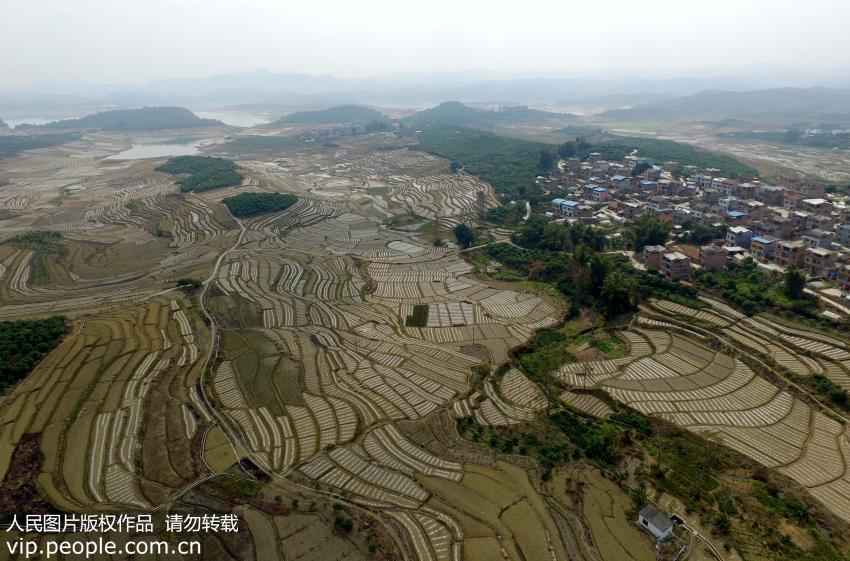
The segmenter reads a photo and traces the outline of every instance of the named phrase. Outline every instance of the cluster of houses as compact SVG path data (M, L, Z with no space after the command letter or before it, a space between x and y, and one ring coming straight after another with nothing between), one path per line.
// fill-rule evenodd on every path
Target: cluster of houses
M672 223L674 236L683 235L688 227L699 224L726 231L726 236L697 249L680 246L648 246L638 258L649 268L659 270L670 280L688 279L693 267L721 268L730 260L753 259L763 267L783 271L793 265L812 277L835 280L843 291L850 291L850 207L836 202L819 184L797 179L783 179L779 185L768 185L755 177L725 178L715 169L700 170L693 166L670 162L659 165L649 159L631 155L618 162L605 161L595 152L584 161L574 157L565 161L548 178L538 177L538 183L546 192L561 195L552 199L546 215L556 221L582 221L588 223L627 223L643 213L651 213ZM633 175L636 168L642 172Z

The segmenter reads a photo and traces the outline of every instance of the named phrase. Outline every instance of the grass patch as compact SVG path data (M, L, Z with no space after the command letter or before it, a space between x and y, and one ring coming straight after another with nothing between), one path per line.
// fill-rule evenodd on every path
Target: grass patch
M262 488L262 483L242 477L230 476L220 476L212 480L212 483L228 494L237 497L242 500L247 501L253 500L259 493Z
M366 187L366 193L373 196L379 196L386 197L389 192L389 187Z

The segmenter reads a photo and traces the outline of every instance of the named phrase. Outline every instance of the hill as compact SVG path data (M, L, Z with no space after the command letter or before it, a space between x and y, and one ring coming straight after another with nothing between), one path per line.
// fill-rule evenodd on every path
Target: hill
M424 125L433 123L450 125L484 127L510 123L539 123L555 119L560 120L573 119L572 115L568 114L556 113L533 109L524 106L506 107L494 110L479 109L465 105L457 101L449 101L442 103L435 107L421 111L405 118L402 122L418 125Z
M1 119L0 120L0 130L5 130L9 128L7 124Z
M392 119L384 114L372 108L358 105L343 105L322 110L310 111L300 111L285 116L281 118L273 124L296 124L309 123L324 124L341 123L383 121L388 121Z
M202 119L187 109L179 107L144 107L139 109L106 111L93 114L77 119L71 119L53 122L41 126L28 128L74 129L113 131L197 128L211 126L223 126L223 122L212 119Z
M774 89L747 91L707 91L685 97L680 97L646 104L628 109L608 111L599 115L602 119L613 120L650 119L681 120L742 118L746 119L769 118L800 119L824 119L831 121L837 118L850 119L850 89L810 88L778 88Z

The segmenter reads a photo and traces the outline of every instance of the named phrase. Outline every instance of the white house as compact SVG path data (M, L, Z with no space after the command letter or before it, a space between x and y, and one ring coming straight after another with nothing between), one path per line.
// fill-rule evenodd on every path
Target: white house
M664 541L672 536L673 521L664 514L651 505L646 505L640 510L638 520L640 526L644 528L655 536L657 540Z

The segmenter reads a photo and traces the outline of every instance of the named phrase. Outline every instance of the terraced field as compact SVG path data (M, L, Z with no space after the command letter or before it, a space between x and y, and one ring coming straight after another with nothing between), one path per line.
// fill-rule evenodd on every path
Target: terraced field
M564 382L578 388L602 388L614 398L646 414L660 416L690 430L707 435L797 481L837 516L850 521L850 431L837 415L791 385L754 372L746 363L709 346L712 339L773 362L775 368L804 376L819 373L846 387L850 346L834 338L804 330L787 327L762 317L746 318L723 304L707 299L708 309L696 309L665 301L653 302L642 310L624 336L631 342L629 355L619 359L566 365L557 373ZM607 410L588 396L569 392L563 398L580 409L603 417Z
M496 204L491 187L468 175L448 173L448 162L410 150L376 150L353 143L333 152L290 154L265 161L242 160L246 188L296 193L300 202L283 211L237 222L219 202L240 187L180 196L171 178L153 171L155 161L123 162L105 159L124 145L121 138L89 134L77 144L4 162L0 172L13 179L0 195L1 203L21 214L0 223L0 239L33 228L61 232L61 252L49 255L0 243L0 319L63 313L74 322L68 338L0 405L0 477L12 472L27 442L36 440L38 453L29 484L57 508L67 512L192 509L239 514L249 534L240 545L212 543L221 558L366 559L368 542L338 530L320 505L339 500L360 525L391 537L381 545L382 558L436 560L486 559L489 551L508 559L568 559L559 524L523 469L496 459L483 449L469 450L455 432L448 411L468 412L487 424L511 424L532 419L548 404L540 389L515 369L485 386L484 394L470 393L472 367L500 364L538 329L554 324L561 312L536 295L491 287L473 276L471 266L456 253L423 241L414 230L386 228L383 220L397 213L447 228ZM230 477L238 496L238 481L260 474L268 490L253 502L229 502L210 482L220 474ZM191 295L172 288L180 277L207 280L201 290ZM315 507L288 512L276 502L280 496L297 497ZM406 325L415 306L427 306L429 319L421 326ZM436 441L410 429L445 422ZM57 202L50 199L68 180L81 185Z
M410 442L389 421L418 420L448 406L468 391L469 369L481 360L464 352L470 344L483 345L496 362L506 360L508 350L526 340L535 329L552 324L557 311L538 297L490 288L469 276L470 266L445 249L424 245L414 236L386 230L375 219L356 215L345 204L305 199L279 214L245 221L245 240L222 261L210 299L213 309L228 310L223 337L223 356L212 380L212 390L237 433L244 435L253 460L264 469L283 475L293 471L361 506L379 511L403 536L417 559L459 559L463 537L452 517L427 508L432 493L417 480L424 477L460 484L467 480L469 466L441 459ZM513 419L524 419L542 404L531 383L515 371L508 385L516 405L505 405ZM416 304L432 305L436 320L425 327L407 327L404 321ZM273 374L274 366L263 364L263 357L283 356L299 367L293 378ZM284 378L292 380L288 389L272 388ZM233 343L231 353L229 340L238 336L252 341ZM230 320L237 314L243 319L237 324ZM245 355L244 348L259 349ZM245 372L255 372L249 381Z
M0 475L5 475L17 444L24 435L38 435L44 460L34 477L39 486L55 505L67 511L85 510L102 505L128 506L145 509L165 501L174 491L197 475L199 470L191 452L191 442L204 419L193 384L199 374L199 334L197 314L185 310L186 300L157 298L145 305L79 323L75 330L2 404L3 433L0 442Z

